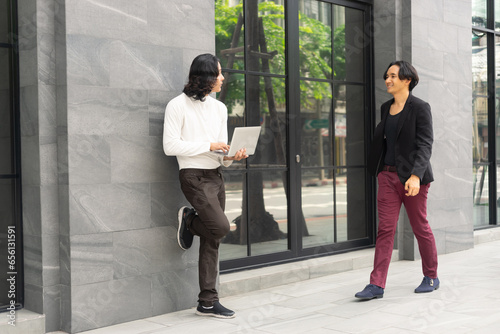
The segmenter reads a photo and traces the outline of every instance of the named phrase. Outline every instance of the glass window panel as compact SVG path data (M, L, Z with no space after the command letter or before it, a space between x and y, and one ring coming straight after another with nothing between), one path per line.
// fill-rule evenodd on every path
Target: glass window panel
M487 96L488 92L487 81L487 41L486 34L474 31L473 30L472 39L472 87L473 95L480 95Z
M0 174L9 174L13 173L12 156L12 137L11 126L12 122L11 118L12 112L10 99L11 95L10 90L10 61L9 59L10 49L0 48L0 150L1 154L0 163Z
M215 6L215 27L216 49L216 55L220 60L222 68L226 68L240 70L244 70L244 30L243 7L243 1L241 0L226 1L222 0L217 0Z
M287 237L288 232L287 203L287 198L284 185L286 181L286 172L275 171L255 172L248 173L248 184L244 173L236 171L224 171L226 190L226 207L225 212L231 225L229 234L222 240L220 248L220 256L221 260L240 258L247 256L247 239L251 244L251 255L259 255L285 251L289 248ZM248 200L248 206L244 205Z
M0 267L0 291L5 293L0 294L0 305L8 305L10 300L7 295L7 291L9 291L9 285L7 273L17 270L10 270L8 267L7 256L8 252L8 226L15 225L13 212L14 202L13 204L14 185L14 181L9 179L0 179L0 203L3 203L0 206L0 254L5 257L5 261L2 261ZM16 233L16 237L20 237L20 235ZM19 270L22 268L14 268Z
M348 214L348 208L347 185L347 168L340 168L335 170L335 195L336 217L336 230L337 242L345 241L348 240L348 226L347 222ZM351 206L349 202L349 208L352 209L352 204Z
M301 0L299 3L300 12L299 13L299 36L300 52L299 56L300 62L300 76L305 77L324 79L330 79L332 76L332 28L331 5L324 2L313 0Z
M484 225L488 225L489 221L489 206L488 173L488 169L486 165L479 165L473 164L473 221L475 227Z
M487 98L488 94L487 81L487 53L486 34L472 32L472 87L473 135L473 159L476 164L488 160L488 155L487 144L488 142L488 102Z
M477 96L473 96L472 104L473 110L473 180L474 184L473 195L473 216L474 226L480 226L489 223L489 212L488 167L484 164L488 162L488 132L487 109L488 102L487 97Z
M286 106L285 79L260 76L247 75L247 106L245 109L246 126L262 126L262 130L259 139L255 154L246 159L250 168L259 168L271 166L276 167L286 167Z
M243 74L224 72L223 70L223 74L225 78L221 91L217 95L217 99L224 103L228 109L228 126L244 126L243 118L244 120L245 100L245 77ZM230 131L228 135L232 136L232 131Z
M494 6L495 10L495 29L496 31L500 31L500 0L495 0Z
M334 94L335 96L335 144L336 148L335 159L336 166L357 166L364 165L365 153L364 147L365 143L365 132L364 93L364 86L348 85L335 86Z
M9 37L10 29L10 11L9 6L10 0L0 0L0 43L9 43L10 41Z
M321 167L322 166L333 165L333 140L332 121L331 117L332 113L331 84L326 82L303 80L301 82L301 116L302 120L301 139L301 162L303 166Z
M335 243L334 242L334 199L333 170L325 169L302 169L302 213L303 221L305 221L306 227L303 231L302 239L303 241L303 248L307 248ZM320 175L325 176L321 181Z
M481 27L486 27L487 23L487 0L472 0L472 26Z
M250 31L251 36L249 46L251 50L255 51L247 54L249 64L255 61L260 63L262 72L285 75L285 34L284 5L279 3L283 1L263 1L258 3L258 10L257 29ZM247 1L246 7L249 20L252 20L251 10L252 6L256 6L256 1Z
M6 90L10 89L10 82L11 78L10 73L10 65L11 53L11 49L9 48L0 47L0 90Z
M500 47L500 41L499 37L495 36L495 48L496 52L495 59L496 64L495 89L495 106L496 114L495 112L496 136L496 146L497 184L496 188L497 194L496 199L490 199L493 206L496 200L497 215L497 225L500 220L500 208L499 204L500 194L500 187L499 180L500 182L499 166L498 166L500 159L500 98L500 75L498 75L500 68ZM485 215L484 211L484 207L488 208L488 205L481 205L483 193L480 191L477 196L478 204L476 209L476 193L474 193L474 210L479 211L478 216L480 217ZM474 224L482 224L486 225L490 222L487 218L486 220L474 220ZM495 5L500 7L500 1L496 1ZM479 180L479 188L481 188L481 177ZM500 17L500 16L495 15L497 22ZM500 8L496 7L496 13ZM496 23L495 27L497 30L497 23ZM485 194L488 194L487 189Z
M353 168L341 169L336 169L336 187L337 231L337 241L355 240L356 239L367 237L366 214L366 198L365 191L366 187L365 168Z
M488 162L488 127L487 108L488 102L486 97L477 96L473 96L472 102L473 114L473 160L475 163Z
M369 40L365 40L364 27L364 15L362 11L335 5L333 6L334 28L334 62L333 67L335 79L340 80L346 80L352 82L364 82L364 52Z
M500 90L500 36L495 36L495 68L496 72L495 79L496 95L498 99L499 96ZM477 94L477 91L473 92Z
M496 111L495 115L496 119L495 124L497 129L495 130L496 136L495 140L496 140L495 146L496 150L496 160L497 158L496 164L500 163L500 122L500 96L498 92L499 88L497 86L497 90L495 102L495 109Z
M224 170L223 174L224 176L226 195L226 200L225 213L230 223L230 231L222 241L220 245L220 260L226 260L238 258L243 258L247 256L247 251L246 240L240 241L240 235L243 235L239 226L241 219L243 204L243 186L246 179L246 173L239 171L234 171Z
M497 226L500 222L500 167L497 163L497 170L496 168L497 174L497 188L496 186L497 191L497 195L495 201L496 199L497 217ZM475 220L476 216L474 216L474 225L476 225L476 223L481 224L487 225L489 223L489 219L483 220L484 221L479 220L477 221ZM479 202L483 199L479 197ZM476 210L475 206L473 210Z
M274 171L263 171L261 172L249 172L248 193L248 229L250 236L252 256L266 254L276 253L288 250L288 238L287 197L284 185L286 181L286 172Z

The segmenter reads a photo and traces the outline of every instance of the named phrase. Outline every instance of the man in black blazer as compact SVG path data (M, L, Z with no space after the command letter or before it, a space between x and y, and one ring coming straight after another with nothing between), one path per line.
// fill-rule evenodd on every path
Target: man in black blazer
M412 95L411 91L417 85L419 78L417 72L412 65L405 61L396 61L389 65L384 77L388 93L392 94L394 98L381 105L381 121L376 127L368 164L369 171L378 177L378 192L377 199L379 223L375 250L374 267L370 277L370 284L354 296L361 299L383 298L388 269L392 253L395 233L401 204L405 205L412 229L418 242L424 277L421 284L415 289L415 293L431 292L439 288L439 280L437 276L437 253L434 236L427 220L427 195L430 184L434 179L430 162L433 141L432 118L430 107L428 103Z

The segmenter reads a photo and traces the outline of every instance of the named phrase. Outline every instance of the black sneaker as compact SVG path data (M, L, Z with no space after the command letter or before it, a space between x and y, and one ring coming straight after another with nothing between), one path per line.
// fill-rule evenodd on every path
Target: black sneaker
M186 206L179 208L178 215L178 228L177 237L178 243L181 249L186 250L190 248L193 242L194 235L191 233L187 227L187 217L195 212L195 210L191 209Z
M196 312L197 315L206 316L211 316L219 318L234 318L235 316L235 312L226 308L225 307L221 305L219 301L215 301L213 305L208 307L204 306L200 303L198 305Z

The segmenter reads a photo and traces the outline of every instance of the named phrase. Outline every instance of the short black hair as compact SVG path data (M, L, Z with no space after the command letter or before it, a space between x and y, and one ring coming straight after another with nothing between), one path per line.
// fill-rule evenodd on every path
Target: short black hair
M388 79L387 78L387 71L388 71L390 67L395 65L399 67L399 71L398 76L400 80L404 80L407 79L411 80L410 84L409 85L409 91L412 91L414 87L418 84L419 80L419 77L417 72L415 68L408 62L403 60L398 60L400 61L395 61L389 64L389 65L384 73L384 80Z
M190 97L194 98L196 100L204 101L206 95L211 93L219 75L219 67L218 69L219 59L210 53L204 54L198 55L193 61L190 68L188 83L184 86L183 92Z

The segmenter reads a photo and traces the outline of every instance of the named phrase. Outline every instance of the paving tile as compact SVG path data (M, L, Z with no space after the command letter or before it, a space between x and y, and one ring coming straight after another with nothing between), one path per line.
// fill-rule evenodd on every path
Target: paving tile
M322 314L313 314L286 320L276 323L259 327L258 329L271 333L314 333L316 329L325 328L340 319Z
M388 314L377 311L370 311L372 312L362 314L357 316L356 315L345 318L340 321L324 327L326 328L349 333L365 333L370 334L378 330L385 330L395 326L397 329L399 324L403 324L407 321L406 317L394 315L389 316Z
M177 312L169 313L145 319L146 320L164 326L174 326L178 324L185 323L192 321L199 320L195 315L195 309L194 308L190 309Z
M107 327L88 331L85 332L85 334L140 334L145 333L149 331L164 328L164 326L145 320L139 320L117 325Z
M481 321L471 324L467 324L467 326L470 326L474 329L468 333L479 334L497 334L499 330L500 326L499 316L498 316L497 312L493 312L494 314L487 315L483 315L481 319Z
M179 323L174 326L164 327L163 328L146 332L141 332L141 334L152 334L187 333L231 333L235 332L238 328L238 324L235 319L226 319L222 320L211 317L205 317L197 316L193 313L192 317L197 319L194 321L190 321L182 323Z

